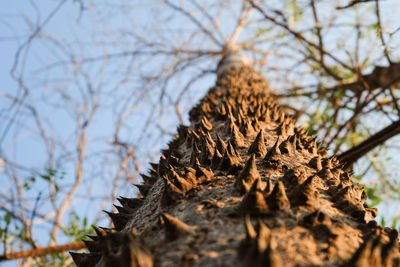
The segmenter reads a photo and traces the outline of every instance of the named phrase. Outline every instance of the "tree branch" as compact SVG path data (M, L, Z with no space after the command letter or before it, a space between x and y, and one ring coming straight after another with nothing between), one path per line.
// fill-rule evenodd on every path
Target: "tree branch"
M76 250L85 248L85 243L81 241L79 242L75 242L63 245L52 246L46 247L38 247L34 249L18 252L8 254L0 255L0 261L14 260L15 259L31 257L40 256L48 254L51 254L58 253L70 250Z
M400 133L400 120L399 120L386 127L375 134L363 142L356 146L343 153L337 157L345 166L345 168L348 168L359 159L366 154L376 147L383 144L387 140L396 135Z
M347 5L343 6L340 6L335 9L341 10L339 9L346 9L354 6L361 3L365 3L375 1L373 0L354 0L350 1Z
M356 93L365 90L365 84L367 84L369 88L367 88L371 91L378 88L382 88L391 86L400 81L400 63L393 63L387 67L376 66L370 74L361 76L362 80L360 79L353 82L340 84L334 87L326 89L332 91L340 89L346 90L350 90Z

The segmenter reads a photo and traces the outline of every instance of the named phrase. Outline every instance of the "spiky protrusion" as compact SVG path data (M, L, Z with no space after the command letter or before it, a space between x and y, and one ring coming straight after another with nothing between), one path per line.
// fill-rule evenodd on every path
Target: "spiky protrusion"
M231 173L234 173L242 167L241 159L240 155L237 151L232 145L229 141L227 148L224 153L218 166L219 171L220 170L228 170L230 174Z
M102 248L102 257L96 266L103 267L113 266L130 267L153 267L153 261L151 253L149 250L135 234L136 233L132 232L115 233L102 237L104 246Z
M319 193L317 185L318 181L318 177L316 176L310 176L301 184L295 187L291 195L291 199L290 200L293 206L301 206L305 205L312 206L318 205L318 203Z
M310 160L309 165L310 167L316 169L314 170L320 171L322 169L322 165L321 158L320 156L316 156L314 157Z
M258 222L258 231L256 231L252 225L251 221L249 216L246 216L245 219L246 239L242 242L239 253L242 254L241 259L243 266L263 266L278 267L282 266L282 262L278 255L275 252L277 244L268 227L260 220Z
M290 203L288 197L287 197L285 188L282 182L281 183L280 181L276 183L272 192L267 198L267 200L268 206L270 210L274 210L289 209L290 207Z
M166 240L174 240L178 238L179 236L186 235L192 233L197 228L188 225L177 218L167 213L163 213L161 216L163 224L164 224L165 228L165 236Z
M121 203L122 206L131 208L132 209L136 209L140 207L143 203L143 199L137 198L130 198L120 197L116 199Z
M245 166L236 179L235 186L241 193L245 193L249 191L250 188L254 182L255 181L260 178L260 175L257 169L256 162L255 154L252 154L247 161Z
M257 178L253 183L249 191L245 196L242 202L240 207L243 214L264 214L268 212L269 208L264 197L261 186L261 179Z
M267 150L265 145L264 140L263 130L260 130L256 137L254 141L250 146L248 152L250 154L254 153L255 154L259 157L264 157L266 153L266 149Z
M188 181L182 177L174 171L170 171L170 176L164 176L162 177L166 183L166 185L167 189L170 194L170 198L173 195L185 195L188 191L192 189L194 185L191 181Z
M217 136L217 140L216 147L219 152L222 153L226 150L227 146L227 145L218 134Z
M281 167L280 158L281 152L279 148L279 135L273 147L269 149L264 158L265 164L267 168L276 169L274 170L279 169L280 165Z
M321 211L320 210L316 210L316 211L310 214L305 216L302 220L300 224L308 227L312 227L317 226L321 224L326 225L331 225L331 220L328 215Z
M280 144L279 149L282 154L288 154L293 155L296 150L296 140L292 139L290 138L292 137L288 137L287 139ZM295 136L294 134L293 136Z
M113 223L114 227L117 231L121 231L127 224L131 218L132 216L131 214L121 213L114 213L106 211L104 211L111 219Z
M202 128L208 131L211 131L213 127L212 125L205 116L201 119L201 124Z
M254 129L252 123L248 118L246 121L245 119L245 121L240 128L240 132L245 136L248 137L252 135L253 135L255 130Z
M101 257L101 253L95 253L97 254L90 253L92 254L81 253L69 252L73 259L77 267L93 267L97 264Z
M118 266L127 267L153 267L153 259L150 251L136 235L134 231L128 232L111 233L98 236L98 248L96 252L91 252L90 254L69 252L70 253L78 267L95 267L93 266L102 267Z
M232 130L231 135L230 143L234 145L235 148L241 148L246 147L245 140L244 142L245 138L244 137L237 128L235 125Z
M135 187L138 188L140 195L145 196L146 196L149 191L151 187L151 185L147 184L134 184Z
M398 241L398 232L395 230L388 229L389 234L383 233L379 229L377 235L371 234L365 238L363 243L356 252L352 258L349 262L343 265L345 267L355 266L356 267L372 266L381 267L392 267L399 266L400 262L398 258L394 259L393 255L399 250Z

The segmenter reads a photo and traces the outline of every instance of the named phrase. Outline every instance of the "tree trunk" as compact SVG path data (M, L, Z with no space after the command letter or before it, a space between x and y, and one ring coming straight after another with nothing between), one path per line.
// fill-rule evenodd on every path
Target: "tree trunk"
M86 242L90 254L72 254L77 266L176 266L400 266L397 231L379 227L373 219L378 211L365 205L366 193L352 182L350 174L342 170L338 160L326 157L326 150L318 146L317 142L302 129L294 126L294 121L280 109L273 95L269 95L267 82L250 67L244 65L241 57L231 56L225 58L219 66L219 76L216 84L190 113L191 127L180 126L176 136L163 153L158 164L153 164L148 176L142 175L145 183L138 186L142 197L133 199L119 198L122 207L117 207L118 213L110 214L115 230L96 228L97 236Z

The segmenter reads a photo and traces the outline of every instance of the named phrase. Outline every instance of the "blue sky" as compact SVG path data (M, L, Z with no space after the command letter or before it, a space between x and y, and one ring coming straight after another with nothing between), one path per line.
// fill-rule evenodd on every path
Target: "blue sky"
M87 10L81 15L79 1L66 1L57 12L43 27L43 40L34 40L21 51L17 72L21 73L24 68L24 76L31 90L28 98L33 103L38 103L37 109L52 126L45 124L49 132L67 145L74 144L74 130L76 119L67 109L79 108L82 103L71 101L71 106L54 91L64 89L68 97L76 97L80 95L79 85L85 88L85 76L70 62L80 60L86 56L93 57L104 52L105 46L109 54L117 53L125 49L135 49L135 37L129 33L132 28L152 40L157 40L157 31L163 32L171 31L170 40L178 40L193 28L183 19L172 16L170 12L161 10L153 1L150 5L136 3L137 9L133 9L129 1L109 1L99 2L99 6L108 3L109 8L102 8L100 12L89 4ZM159 86L152 84L151 75L153 70L171 60L166 57L132 57L132 62L110 58L104 65L88 62L82 69L87 71L90 80L101 95L96 101L106 107L115 108L114 113L108 112L107 108L100 109L88 130L88 136L90 147L87 154L89 158L111 148L102 138L112 136L116 113L120 112L127 115L127 121L120 136L139 147L137 153L142 160L141 170L146 170L149 157L146 153L147 149L151 149L155 152L165 145L175 131L178 119L172 108L165 111L157 123L167 134L150 141L149 133L142 131L145 120L159 96ZM19 86L10 74L18 47L28 41L33 29L27 25L42 24L61 2L53 0L26 1L1 1L0 6L0 78L1 82L0 97L0 115L8 118L14 114L16 105L13 105L10 113L11 102L3 97L6 93L14 95L19 91ZM43 140L37 137L38 130L25 110L17 119L15 125L7 132L6 137L0 145L0 153L7 153L17 161L35 169L38 173L42 173L48 160ZM79 213L93 219L100 209L101 199L104 195L110 195L110 185L107 180L95 179L95 175L104 176L115 174L114 163L118 164L118 158L110 158L108 162L96 160L84 166L91 171L82 188L76 193L82 201L73 203ZM187 121L187 109L199 99L213 83L215 78L212 74L192 85L197 90L191 90L184 98L189 104L181 111ZM171 81L167 88L171 99L177 95L184 84L202 68L214 66L216 61L200 61L198 69L191 69L185 74ZM59 179L60 185L68 186L73 182L75 167L69 161L74 155L60 152L56 155L59 161L53 164L66 173L64 180ZM382 5L382 14L400 14L400 5L392 1ZM34 200L38 191L48 192L45 180L35 183L35 189L26 194ZM48 239L48 224L35 229L41 233L38 237L43 245ZM131 187L121 186L116 194L133 195L136 191ZM140 67L143 71L142 76L148 78L148 85L134 77ZM143 93L143 88L151 92L143 102L133 104ZM192 44L199 48L205 47L211 44L199 39ZM228 32L234 21L227 20L223 27L223 32ZM88 192L99 197L92 201L83 201ZM157 21L168 17L171 23L167 25L157 25ZM126 105L132 105L135 113L129 113L121 108ZM63 61L64 65L47 67L49 63ZM4 135L7 125L0 123L0 134ZM122 38L106 39L107 35L112 33ZM48 203L41 202L41 209L51 208ZM385 214L396 213L393 208L386 208ZM110 200L101 208L110 209L112 204ZM129 74L126 79L122 70L131 69ZM115 5L126 5L121 13ZM22 178L28 178L28 172L21 172ZM16 195L14 188L9 187L10 194ZM68 216L65 216L64 223L68 225ZM63 41L63 45L58 45L57 41ZM0 173L0 179L7 178ZM169 98L162 99L168 104ZM63 108L56 107L62 102ZM73 53L77 58L69 57ZM161 110L154 110L159 114ZM65 242L65 238L58 243ZM131 94L132 99L127 98ZM78 77L76 81L71 80Z

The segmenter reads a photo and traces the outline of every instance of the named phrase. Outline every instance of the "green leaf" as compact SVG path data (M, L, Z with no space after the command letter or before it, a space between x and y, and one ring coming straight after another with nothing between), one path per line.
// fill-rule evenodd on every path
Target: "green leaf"
M381 226L384 227L385 227L386 222L385 221L384 217L382 217L380 223Z
M48 175L40 175L41 178L45 180L50 181L51 179L52 178Z
M345 80L351 79L351 78L355 77L356 74L353 72L349 72L345 74L343 78Z
M65 234L68 236L70 236L70 232L68 228L62 225L60 227L64 233Z
M47 172L50 177L55 176L57 172L57 170L53 169L48 169Z
M377 195L376 196L377 191L377 187L375 186L373 187L366 188L366 192L368 197L369 202L371 202L367 204L371 207L373 207L377 205L381 202L382 202L382 198Z
M392 222L392 224L391 228L394 229L396 228L397 222L397 218L394 218Z
M29 183L27 182L26 181L23 185L23 189L24 188L28 190L32 189L31 188Z
M9 236L5 239L5 243L10 243L14 238L15 237L11 235Z
M4 217L4 221L5 221L7 225L10 224L11 220L11 214L8 212L7 212Z
M26 228L23 228L20 235L22 237L20 238L24 238L23 239L27 237L27 232Z
M257 37L259 37L268 33L271 29L269 28L259 28L256 34Z

